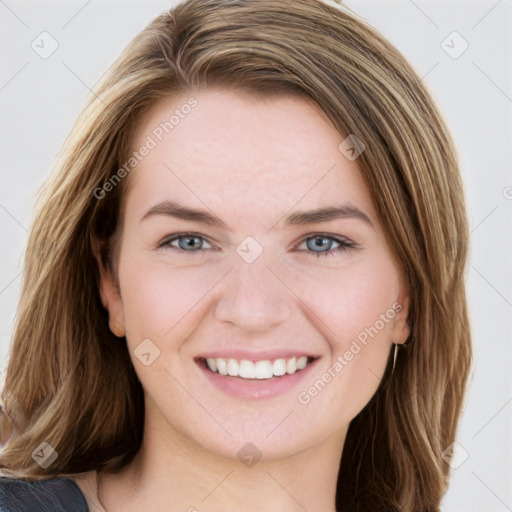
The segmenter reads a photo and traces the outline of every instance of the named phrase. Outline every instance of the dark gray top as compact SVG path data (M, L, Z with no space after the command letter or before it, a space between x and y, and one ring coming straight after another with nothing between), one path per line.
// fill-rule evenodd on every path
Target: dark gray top
M0 512L90 512L85 498L79 487L72 480L60 477L44 481L27 481L4 477L0 477Z

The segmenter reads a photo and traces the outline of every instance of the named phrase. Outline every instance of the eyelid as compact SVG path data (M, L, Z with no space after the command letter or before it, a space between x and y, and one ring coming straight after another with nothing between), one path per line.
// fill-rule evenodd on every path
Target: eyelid
M303 236L300 243L312 238L322 238L320 237L326 238L349 245L357 245L352 240L345 236L334 234L323 232L314 232Z
M294 251L307 253L309 256L322 257L330 257L356 248L359 246L344 236L318 232L312 234L307 235L302 238L298 245L299 246L311 239L318 238L325 238L340 244L340 246L324 251L317 252L299 249L294 249Z
M181 233L176 233L169 235L165 237L158 243L157 248L167 248L173 249L179 252L195 253L199 253L203 252L203 249L192 251L184 251L176 247L170 245L170 243L175 241L181 238L198 238L206 242L211 245L213 245L209 240L209 238L203 235L198 233L188 232L183 232Z

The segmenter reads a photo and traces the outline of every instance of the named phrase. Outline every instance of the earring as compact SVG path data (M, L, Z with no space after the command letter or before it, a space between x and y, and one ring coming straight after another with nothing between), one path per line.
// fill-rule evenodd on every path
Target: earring
M405 346L409 344L409 342L407 339L406 341L400 344L401 343L394 343L393 363L392 370L392 374L395 368L399 346Z
M392 374L395 368L397 356L398 350L398 344L394 343L394 350L393 359Z
M109 327L112 333L117 337L121 338L125 336L126 332L123 326L113 319L109 319Z

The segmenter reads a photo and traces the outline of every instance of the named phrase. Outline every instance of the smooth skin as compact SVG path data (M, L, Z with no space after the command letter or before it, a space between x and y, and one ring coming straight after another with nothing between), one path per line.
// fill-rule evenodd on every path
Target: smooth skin
M144 145L155 129L193 96L198 105L173 128L131 172L124 201L120 249L116 264L119 291L112 275L102 270L101 295L114 331L126 332L127 347L145 392L145 427L142 448L133 463L117 475L100 475L99 498L107 512L206 511L244 510L250 512L334 511L337 476L345 437L350 421L364 408L379 387L393 344L405 342L410 332L406 321L409 299L402 271L390 250L356 160L351 162L338 148L343 138L314 103L304 98L283 96L263 99L239 92L214 89L184 93L160 100L146 115L133 141L133 151ZM196 358L208 351L228 348L251 350L285 349L318 356L306 379L283 394L265 399L238 399L210 384ZM354 357L305 405L297 397L331 369L361 332L373 325L397 302L402 307ZM370 222L353 215L305 225L285 225L286 217L297 212L342 205L363 213ZM176 218L162 213L145 216L152 207L166 201L177 201L188 207L207 211L225 223L225 227ZM246 262L235 249L250 235L264 251L253 263ZM161 353L146 367L134 353L143 340L151 340ZM236 455L250 441L263 455L255 465L247 468ZM170 241L171 235L193 232L195 238Z

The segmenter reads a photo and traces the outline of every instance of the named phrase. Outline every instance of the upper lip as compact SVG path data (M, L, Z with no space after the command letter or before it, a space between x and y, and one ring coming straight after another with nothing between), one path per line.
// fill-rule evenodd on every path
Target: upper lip
M273 360L281 358L286 359L294 357L307 356L311 358L315 358L319 357L308 350L286 348L280 349L270 349L251 351L238 348L223 348L225 349L210 350L199 355L195 359L206 359L210 358L214 359L219 358L232 358L238 360L260 361L261 360Z

